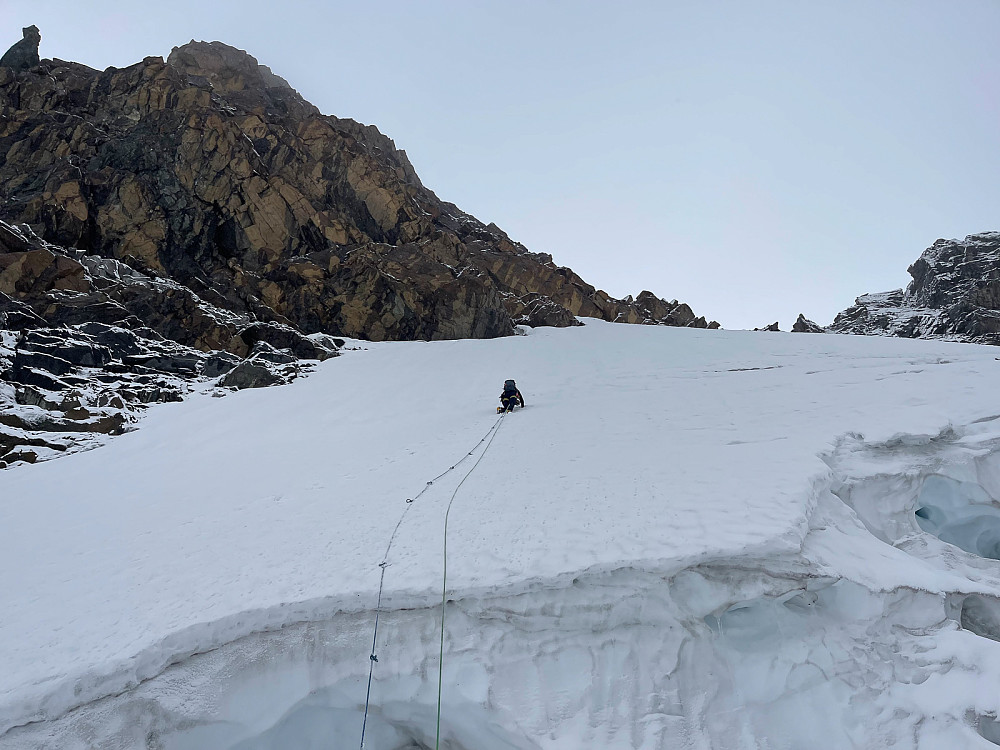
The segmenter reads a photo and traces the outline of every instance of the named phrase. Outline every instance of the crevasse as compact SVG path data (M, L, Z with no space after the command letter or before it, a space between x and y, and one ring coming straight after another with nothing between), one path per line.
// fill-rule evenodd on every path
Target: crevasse
M999 567L984 551L969 519L993 519L1000 459L991 437L970 447L970 432L875 446L846 438L828 458L832 471L831 491L821 492L800 554L707 561L674 571L624 566L511 588L455 595L448 605L444 672L443 743L450 750L584 747L661 749L756 748L904 748L989 747L999 743L997 691L984 690L1000 660L1000 599L994 594ZM259 750L359 746L372 612L346 612L246 636L173 665L137 687L83 706L58 719L14 729L0 739L3 748L92 747ZM366 747L399 750L434 747L438 614L434 606L393 607L391 601L382 619ZM877 546L902 573L896 587L874 586L861 575L829 575L824 558L841 543L856 544L863 523L865 547Z

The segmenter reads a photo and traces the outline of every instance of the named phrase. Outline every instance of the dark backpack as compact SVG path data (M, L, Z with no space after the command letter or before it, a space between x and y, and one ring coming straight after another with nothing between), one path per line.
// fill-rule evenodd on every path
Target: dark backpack
M517 392L517 388L514 380L505 380L503 392L506 394L512 394Z

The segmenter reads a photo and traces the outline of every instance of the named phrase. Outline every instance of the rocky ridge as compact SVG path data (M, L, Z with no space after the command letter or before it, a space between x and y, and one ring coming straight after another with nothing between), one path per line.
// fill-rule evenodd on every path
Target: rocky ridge
M627 322L709 327L686 306L645 292L634 299L614 300L544 254L532 253L492 224L485 225L423 187L405 153L373 127L322 114L250 55L218 42L193 42L173 50L168 59L150 58L128 68L100 72L75 63L47 59L29 70L0 69L0 153L0 219L27 224L47 242L120 262L142 273L171 279L220 309L290 326L306 334L319 332L375 340L510 336L514 324L573 325L577 315Z
M39 29L29 26L0 63L0 468L15 461L34 461L90 446L129 427L147 404L178 399L195 388L259 386L286 382L317 361L335 355L346 337L371 340L442 339L512 335L516 325L578 326L577 315L627 323L716 327L676 300L666 301L647 291L618 301L543 254L530 252L493 224L485 225L424 188L404 152L372 126L323 114L249 54L220 43L193 42L174 49L167 60L153 56L127 68L98 71L77 63L38 58Z
M0 221L0 468L21 461L30 463L98 445L107 437L129 429L149 404L180 400L194 389L215 385L217 395L235 389L285 383L310 369L310 363L334 356L345 341L320 334L309 337L278 323L265 324L211 308L181 286L144 275L114 261L56 247L35 236L27 226L14 227ZM159 310L177 310L174 322L192 319L191 326L213 340L226 340L230 351L194 348L163 335L153 325L172 332Z
M913 280L905 289L863 295L857 298L854 305L837 315L832 325L826 329L832 332L871 335L887 335L911 338L934 338L983 344L1000 345L1000 232L986 232L967 236L964 240L939 239L907 269Z

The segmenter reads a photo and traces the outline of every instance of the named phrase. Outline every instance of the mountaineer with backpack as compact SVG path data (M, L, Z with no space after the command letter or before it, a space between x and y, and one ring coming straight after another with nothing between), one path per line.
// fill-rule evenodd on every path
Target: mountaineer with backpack
M496 408L498 413L503 413L512 412L517 404L523 409L525 405L524 400L513 379L505 380L503 391L500 396L501 406Z

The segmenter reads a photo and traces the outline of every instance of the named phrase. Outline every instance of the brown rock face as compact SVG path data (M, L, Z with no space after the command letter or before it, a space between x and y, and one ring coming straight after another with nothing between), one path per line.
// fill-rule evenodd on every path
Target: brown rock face
M173 48L167 62L186 75L205 78L216 91L227 92L281 88L294 92L288 82L272 73L268 67L257 63L256 59L248 54L219 42L204 43L192 40L188 45Z
M375 340L492 337L512 334L514 324L574 325L578 315L623 322L712 327L685 305L644 292L636 299L614 300L545 255L531 253L492 225L486 226L424 188L405 154L374 127L321 114L282 80L248 54L218 42L194 42L174 49L167 61L152 57L130 67L99 72L78 64L52 60L30 69L0 69L0 219L29 225L44 241L86 253L93 282L105 296L102 321L115 324L131 315L180 343L203 349L226 349L244 357L248 350L238 331L248 320L285 326L307 334L320 332ZM28 283L80 293L91 292L68 258L8 257L0 268L0 290L16 298ZM49 313L71 323L83 298L56 301ZM130 284L130 273L138 273L151 283ZM106 268L94 270L96 259L106 259Z

